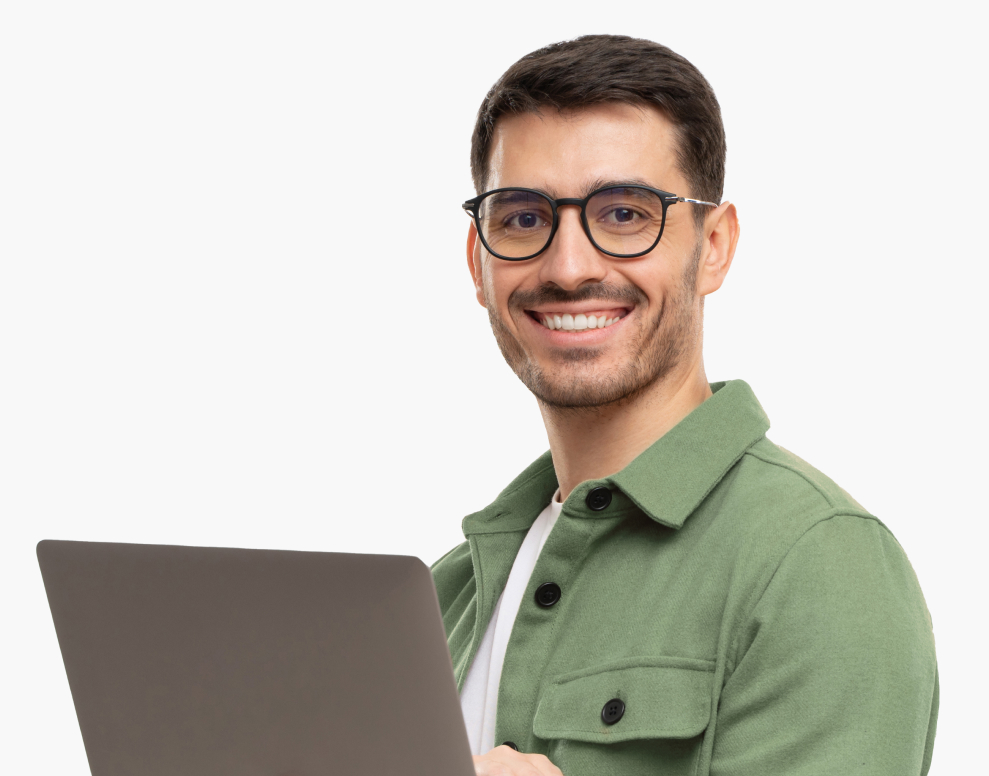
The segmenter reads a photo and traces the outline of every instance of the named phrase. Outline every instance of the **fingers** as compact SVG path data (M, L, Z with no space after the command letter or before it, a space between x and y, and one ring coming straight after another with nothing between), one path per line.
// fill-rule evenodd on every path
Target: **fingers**
M509 747L503 745L493 749L484 755L473 757L475 769L477 776L563 776L562 772L546 757L540 754L526 754L518 752Z

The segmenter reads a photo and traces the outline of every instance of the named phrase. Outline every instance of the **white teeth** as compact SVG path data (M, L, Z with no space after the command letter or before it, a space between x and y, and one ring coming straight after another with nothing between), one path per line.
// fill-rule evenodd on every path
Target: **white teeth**
M554 330L581 331L591 329L608 327L620 320L620 316L609 318L603 315L599 316L580 314L575 315L567 314L560 315L543 315L539 320L547 329Z

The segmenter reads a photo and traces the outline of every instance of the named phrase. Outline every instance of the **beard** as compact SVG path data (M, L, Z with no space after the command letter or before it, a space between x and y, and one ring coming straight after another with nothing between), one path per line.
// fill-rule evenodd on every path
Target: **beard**
M595 369L595 362L604 355L605 348L579 347L555 349L554 355L559 365L548 371L537 363L505 324L492 301L486 298L489 319L498 345L506 361L519 378L541 403L558 409L590 409L626 403L673 372L689 352L699 334L699 316L693 312L697 268L702 247L698 244L681 279L653 321L638 319L638 331L633 332L627 346L630 355L614 370ZM642 290L631 284L625 286L597 283L570 292L555 286L546 285L527 291L517 290L509 296L508 309L513 316L527 316L526 309L549 303L575 303L590 300L615 303L641 310L647 298Z

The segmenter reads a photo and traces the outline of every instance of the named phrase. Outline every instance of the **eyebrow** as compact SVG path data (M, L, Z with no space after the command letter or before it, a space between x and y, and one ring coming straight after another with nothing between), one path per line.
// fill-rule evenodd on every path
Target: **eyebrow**
M496 193L491 198L495 204L512 204L533 199L533 195L525 191L511 190ZM535 188L534 191L540 191L540 193L546 193Z
M584 186L578 198L585 198L591 193L600 189L609 188L620 188L626 186L644 186L650 188L664 190L659 187L655 186L650 182L640 178L627 178L610 180L599 178ZM556 194L542 187L530 187L532 190L537 191L545 195L551 199L560 199Z
M627 178L629 179L611 180L598 179L586 186L583 191L583 197L587 196L592 192L604 188L620 188L624 186L644 186L650 188L659 188L640 178Z

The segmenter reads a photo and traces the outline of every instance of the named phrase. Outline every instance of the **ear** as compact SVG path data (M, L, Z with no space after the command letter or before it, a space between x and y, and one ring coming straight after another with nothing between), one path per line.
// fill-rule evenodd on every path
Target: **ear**
M482 307L486 307L483 290L483 284L481 258L481 245L475 224L471 221L467 238L466 252L468 265L470 270L475 289L476 297L479 303Z
M697 288L699 296L705 296L719 289L723 282L731 265L740 233L740 227L735 206L726 201L711 213L705 221L704 230L704 239L697 279Z

